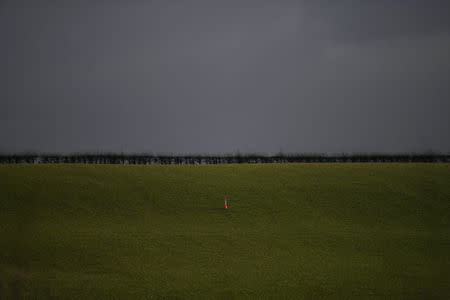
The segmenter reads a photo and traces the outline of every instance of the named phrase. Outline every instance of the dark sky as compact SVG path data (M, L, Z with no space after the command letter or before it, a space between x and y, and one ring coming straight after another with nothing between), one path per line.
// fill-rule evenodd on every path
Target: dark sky
M450 151L450 0L368 0L252 1L240 0L166 1L40 1L0 0L0 152L44 151L49 152L102 151L190 153L272 152L320 152L324 153L357 152Z

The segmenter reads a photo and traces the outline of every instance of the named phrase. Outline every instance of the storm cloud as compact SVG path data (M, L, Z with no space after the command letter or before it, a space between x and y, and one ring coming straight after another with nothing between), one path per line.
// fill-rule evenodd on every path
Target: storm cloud
M403 0L395 1L203 1L1 1L0 9L0 152L40 151L51 152L101 151L192 153L226 153L235 151L268 153L279 152L408 152L433 151L450 152L450 26L448 1Z

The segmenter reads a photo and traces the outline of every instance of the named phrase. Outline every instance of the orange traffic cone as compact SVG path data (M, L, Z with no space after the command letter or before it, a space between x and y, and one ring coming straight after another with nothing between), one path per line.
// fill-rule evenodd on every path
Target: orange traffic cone
M227 200L225 196L224 201L223 208L226 209L227 209Z

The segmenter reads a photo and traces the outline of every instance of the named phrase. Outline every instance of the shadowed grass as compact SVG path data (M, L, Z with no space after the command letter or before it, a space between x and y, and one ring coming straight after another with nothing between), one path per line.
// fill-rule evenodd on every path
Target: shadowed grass
M0 297L84 298L249 298L337 298L448 299L450 294L450 164L270 164L263 165L151 166L77 165L0 165ZM229 210L221 210L223 196L228 196Z

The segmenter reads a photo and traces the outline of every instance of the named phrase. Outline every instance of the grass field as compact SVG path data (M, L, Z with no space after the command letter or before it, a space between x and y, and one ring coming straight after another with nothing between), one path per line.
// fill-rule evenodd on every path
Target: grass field
M267 164L262 165L147 166L83 165L0 165L0 298L30 297L47 299L51 297L75 299L92 298L217 298L376 299L450 299L450 164ZM228 197L229 210L224 211L222 207L224 195Z

